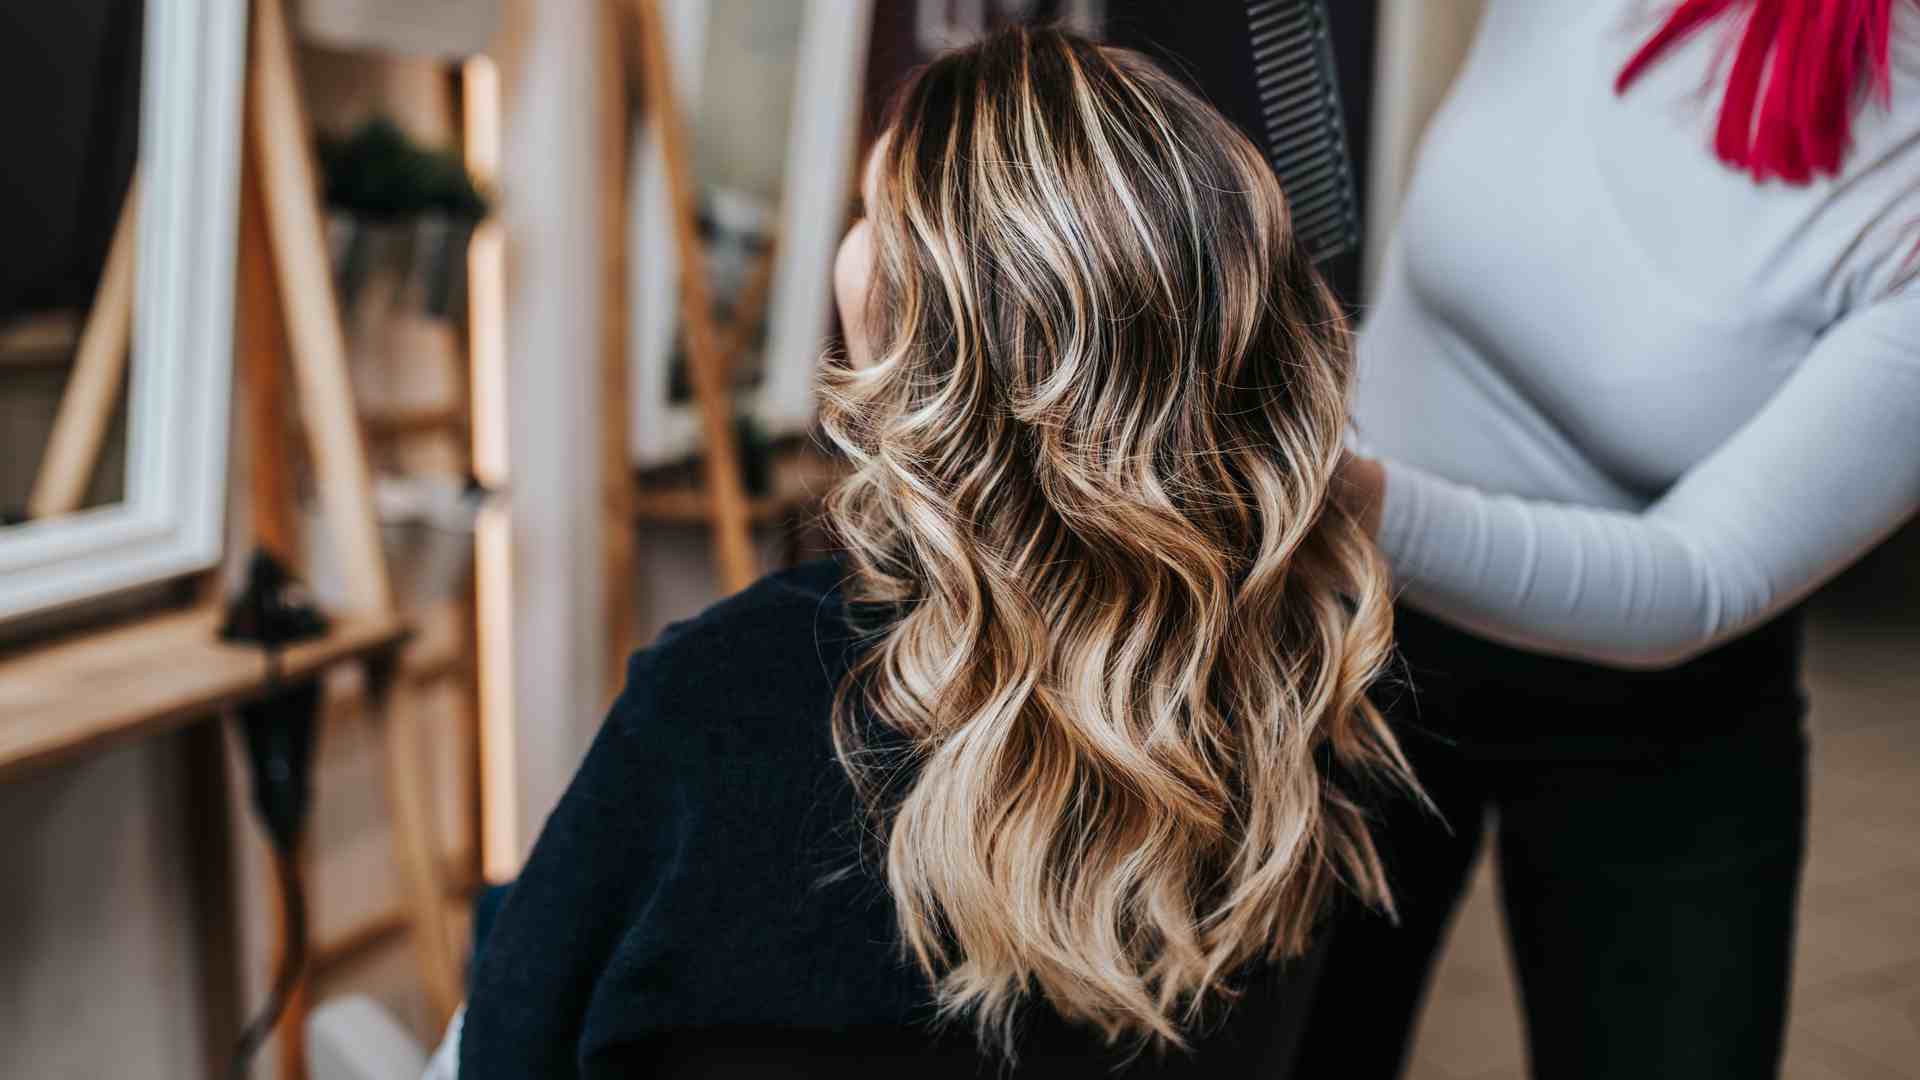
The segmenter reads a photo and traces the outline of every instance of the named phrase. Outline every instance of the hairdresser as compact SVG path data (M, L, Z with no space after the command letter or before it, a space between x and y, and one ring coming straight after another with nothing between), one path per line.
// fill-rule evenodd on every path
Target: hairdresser
M1438 816L1408 806L1381 822L1399 923L1351 907L1337 924L1303 1074L1361 1079L1398 1076L1430 969L1492 811L1503 903L1536 1077L1758 1078L1778 1075L1805 830L1807 763L1796 604L1911 516L1920 502L1920 3L1909 0L1491 0L1464 71L1425 138L1378 296L1359 342L1355 445L1343 478L1403 589L1398 636L1409 676L1395 718Z

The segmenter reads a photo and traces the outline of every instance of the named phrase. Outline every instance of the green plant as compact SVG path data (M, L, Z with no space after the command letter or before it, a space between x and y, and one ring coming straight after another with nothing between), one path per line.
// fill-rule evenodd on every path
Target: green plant
M347 138L322 139L318 147L328 206L375 220L390 220L437 213L461 220L476 221L485 217L489 206L488 198L475 184L456 152L422 147L384 116L368 121Z

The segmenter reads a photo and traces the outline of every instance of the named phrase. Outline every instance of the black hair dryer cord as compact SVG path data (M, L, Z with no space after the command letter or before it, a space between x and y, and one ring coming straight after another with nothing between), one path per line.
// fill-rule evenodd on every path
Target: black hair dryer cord
M245 590L230 604L220 633L223 640L256 644L265 652L267 689L259 699L239 708L239 716L252 782L253 803L269 841L282 905L280 962L266 1003L241 1032L234 1048L228 1074L238 1080L248 1074L250 1062L276 1026L306 969L306 910L298 854L310 800L313 745L323 690L317 677L283 686L280 650L287 644L323 635L329 625L288 572L269 553L257 552L251 561Z

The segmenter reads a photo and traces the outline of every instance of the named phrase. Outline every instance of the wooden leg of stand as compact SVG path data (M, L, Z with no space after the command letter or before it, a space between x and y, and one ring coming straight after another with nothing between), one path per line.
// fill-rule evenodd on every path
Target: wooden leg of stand
M367 704L373 721L382 731L387 793L396 861L402 875L410 924L410 936L438 1031L446 1026L462 997L459 969L452 946L444 889L434 851L434 830L426 788L425 765L419 749L418 732L391 708L397 656L368 664Z
M351 607L358 612L383 612L393 603L372 502L370 480L349 379L345 343L307 137L308 129L298 93L291 41L281 0L254 0L247 140L256 159L298 393L313 454L313 463L329 535L335 544Z
M246 442L245 467L248 478L248 505L255 543L290 567L300 565L300 544L292 466L288 459L288 433L293 430L285 387L285 327L275 289L275 273L255 155L243 155L240 225L239 231L235 359L244 392L240 397Z
M690 147L672 76L670 56L657 0L628 0L634 13L633 46L645 89L647 117L662 149L678 257L680 306L691 378L700 413L704 451L704 478L711 504L713 539L724 588L730 592L745 588L757 576L750 531L749 506L739 466L732 409L732 376L715 323L698 229Z
M276 1029L281 1080L308 1080L306 1033L312 1007L310 969L301 971L289 993L283 1013ZM285 942L287 935L286 919L288 903L281 877L275 874L275 888L280 894L276 907L276 939ZM303 843L299 849L284 856L276 852L271 857L275 859L286 858L294 860L296 882L304 882L308 853ZM305 928L306 939L301 948L302 955L310 957L314 946L310 926ZM275 954L274 970L279 971L287 961L285 954Z
M471 858L459 870L469 881L485 881L486 811L485 726L483 722L483 700L479 670L484 659L479 639L480 625L479 578L470 576L464 591L463 624L469 631L468 647L471 662L466 665L462 680L463 729L465 735L462 764L467 786L464 803L467 815L462 839Z
M626 658L636 644L637 622L635 598L636 526L633 505L633 470L630 439L629 316L627 237L630 224L630 162L632 113L626 51L622 46L623 0L609 0L599 6L604 23L599 57L602 121L600 178L605 250L602 269L604 290L601 389L603 519L608 637L605 667L608 700L623 688Z
M128 188L103 269L102 276L82 332L69 381L65 387L42 462L28 501L28 515L35 519L68 514L80 508L99 457L105 434L124 384L135 296L135 234L137 229L139 180L137 172Z

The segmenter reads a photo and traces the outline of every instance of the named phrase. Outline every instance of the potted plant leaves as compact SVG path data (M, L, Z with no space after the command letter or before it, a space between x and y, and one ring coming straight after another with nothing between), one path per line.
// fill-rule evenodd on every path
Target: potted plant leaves
M390 299L440 318L450 317L464 300L466 247L473 228L487 215L488 202L454 151L421 147L389 120L376 117L345 139L323 139L318 146L342 306L351 310L368 297L366 292L383 275L396 279L385 284L397 294Z

